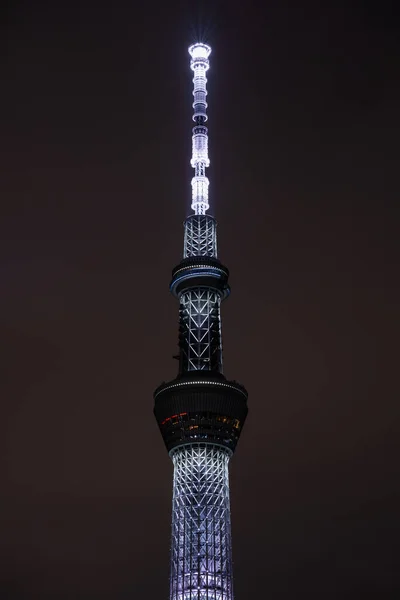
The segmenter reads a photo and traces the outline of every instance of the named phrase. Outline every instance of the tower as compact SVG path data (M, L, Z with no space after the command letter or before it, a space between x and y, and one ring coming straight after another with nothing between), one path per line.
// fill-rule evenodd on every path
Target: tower
M164 441L174 465L170 586L170 600L233 600L231 532L228 463L235 450L247 413L247 393L244 387L234 381L227 380L222 371L222 354L220 304L229 295L228 270L217 258L216 220L206 213L209 207L207 168L210 163L208 156L207 103L206 76L211 48L202 42L189 47L190 67L194 71L192 150L191 165L195 171L192 180L192 214L184 221L184 239L183 260L172 270L171 292L179 301L179 373L175 379L159 386L154 393L154 412Z

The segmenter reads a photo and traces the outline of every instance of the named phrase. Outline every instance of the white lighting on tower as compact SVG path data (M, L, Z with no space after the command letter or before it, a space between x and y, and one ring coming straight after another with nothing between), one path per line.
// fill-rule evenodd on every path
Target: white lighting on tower
M207 60L211 52L211 48L209 45L202 43L198 43L194 44L189 47L189 52L193 60L199 59L203 59Z
M227 380L223 373L221 321L221 303L229 294L229 271L217 258L217 224L215 218L206 212L209 208L209 181L205 172L210 162L208 155L207 104L207 72L209 65L210 46L199 42L188 49L191 57L190 65L193 72L193 117L191 166L194 170L192 181L192 213L185 219L183 258L173 270L170 290L179 302L179 355L179 371L176 378L158 387L154 394L154 412L167 449L174 465L171 553L170 592L169 600L233 600L232 553L229 490L229 462L238 442L247 414L247 391L237 382Z
M190 46L189 51L191 58L190 66L194 73L193 82L194 85L193 92L194 101L192 106L194 110L193 119L197 125L193 128L191 165L195 170L195 174L192 180L192 202L191 206L196 215L204 215L209 208L208 195L209 180L205 175L205 169L209 166L210 162L208 156L208 132L205 126L208 117L206 113L207 105L206 99L207 95L207 91L206 86L207 82L206 73L209 68L209 62L208 58L211 52L211 47L202 43L198 43Z

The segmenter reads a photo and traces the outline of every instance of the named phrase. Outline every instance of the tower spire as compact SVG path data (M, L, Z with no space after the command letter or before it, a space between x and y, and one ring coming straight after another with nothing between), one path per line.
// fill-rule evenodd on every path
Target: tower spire
M210 46L199 42L189 48L194 79L193 149L191 163L195 172L192 181L192 208L194 212L184 221L184 241L183 258L173 270L170 290L179 302L179 372L176 378L159 386L154 393L154 412L165 444L174 465L170 588L170 600L233 600L233 584L228 464L238 442L247 413L247 393L244 387L234 381L228 381L222 373L222 351L220 305L229 293L228 270L217 258L216 220L205 212L209 209L206 169L209 165L208 150L206 73L209 67Z
M209 68L209 62L208 58L211 52L211 47L202 43L198 43L190 46L189 51L191 58L190 66L194 73L193 82L194 86L193 93L194 101L192 106L194 110L193 120L196 124L193 129L192 144L192 154L191 165L195 170L195 174L192 180L192 202L191 206L196 215L204 215L209 208L208 195L209 180L206 176L206 169L210 163L208 156L208 131L205 125L208 117L206 111L208 105L206 101L207 93L206 85L207 81L206 74Z

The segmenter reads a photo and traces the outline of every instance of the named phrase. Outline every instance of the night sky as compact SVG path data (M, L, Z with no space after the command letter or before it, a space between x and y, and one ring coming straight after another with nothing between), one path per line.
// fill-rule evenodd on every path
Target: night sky
M398 271L396 267L397 221L389 215L398 198L400 27L387 2L273 0L269 2L183 3L59 1L11 2L2 15L1 43L0 324L1 331L0 480L0 600L166 600L168 592L172 467L152 413L154 388L177 374L178 307L168 290L171 269L182 258L183 219L190 210L192 81L187 47L201 37L213 47L209 74L210 194L212 212L219 220L219 256L231 271L232 294L222 309L225 375L248 387L250 413L230 469L236 600L311 598L329 600L400 598L398 445L399 413L394 392L398 368Z

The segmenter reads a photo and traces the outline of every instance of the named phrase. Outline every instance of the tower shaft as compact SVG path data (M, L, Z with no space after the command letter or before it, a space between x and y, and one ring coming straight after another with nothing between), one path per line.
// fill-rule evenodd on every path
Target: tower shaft
M191 207L194 212L184 221L184 239L183 258L173 270L170 290L179 302L179 373L175 379L159 386L154 393L154 412L167 449L174 464L170 588L170 600L233 600L232 558L228 467L229 461L235 450L247 413L247 391L237 382L227 380L222 373L221 303L229 294L229 271L219 260L217 254L217 227L215 219L206 213L209 208L209 181L205 174L210 162L208 156L207 104L206 75L209 65L210 46L199 43L189 48L194 86L192 152L191 166L194 170Z
M170 600L229 600L233 599L232 586L231 534L228 471L229 453L219 446L193 444L176 449L172 454L174 467L171 564Z

